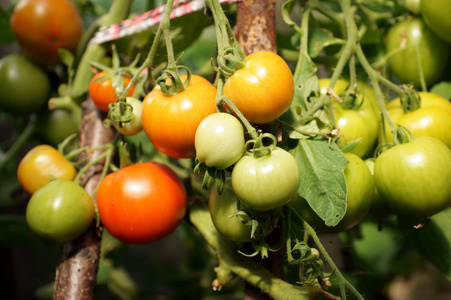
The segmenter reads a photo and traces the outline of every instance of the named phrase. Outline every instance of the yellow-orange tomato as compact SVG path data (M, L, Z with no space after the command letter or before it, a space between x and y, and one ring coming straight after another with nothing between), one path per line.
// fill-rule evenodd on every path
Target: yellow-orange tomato
M428 92L418 92L421 99L421 107L415 110L405 113L402 108L400 98L397 98L390 102L386 105L390 119L394 122L404 126L412 133L414 137L425 136L435 137L451 148L451 102L441 96ZM389 129L388 124L386 124L386 142L391 142L393 137Z
M82 19L75 5L69 0L20 0L16 6L10 19L10 24L16 38L24 53L33 60L41 64L51 65L61 62L58 53L58 49L63 48L68 50L74 53L82 35Z
M17 178L23 189L30 195L31 195L37 190L46 185L55 179L64 180L68 181L74 179L76 171L72 164L59 152L53 147L49 145L38 145L32 149L24 156L19 164L17 171Z
M109 110L109 104L115 103L120 93L127 87L131 80L128 76L115 76L114 78L105 71L102 71L95 74L92 78L89 85L89 93L93 101L98 108L106 112L110 111ZM131 97L134 92L135 86L133 83L125 96Z
M202 120L207 116L216 112L217 110L215 99L217 90L209 81L202 77L195 75L191 75L191 79L189 84L184 91L172 96L167 95L163 93L158 85L146 96L143 102L142 120L143 128L148 138L158 150L167 155L174 158L190 158L195 157L195 134L198 127ZM186 75L181 76L182 81L186 80Z
M275 53L267 51L260 51L248 55L243 68L235 72L226 82L224 86L224 95L234 103L240 111L251 123L262 124L268 123L273 121L280 117L289 108L294 96L294 83L292 74L290 69L284 60Z

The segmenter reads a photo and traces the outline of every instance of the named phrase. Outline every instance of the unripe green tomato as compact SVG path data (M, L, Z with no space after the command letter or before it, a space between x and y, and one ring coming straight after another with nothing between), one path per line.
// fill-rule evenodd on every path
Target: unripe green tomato
M31 229L37 234L43 237L59 243L64 243L73 240L82 234L89 226L92 222L94 217L94 204L92 199L88 193L80 186L72 181L64 181L56 180L43 187L34 193L29 202L26 209L26 220Z
M71 135L79 132L80 120L80 116L75 116L74 113L66 109L59 109L48 110L39 115L38 119L38 123L37 132L44 140L54 146L56 146L66 139L67 137Z
M251 242L251 231L250 227L242 223L237 216L231 216L238 211L238 200L233 190L229 179L225 184L223 191L220 195L214 187L212 190L209 199L209 207L212 220L215 227L219 233L229 240L239 242ZM241 205L240 210L244 210L247 208L243 205Z
M196 131L195 138L196 158L197 156L198 161L205 163L208 167L215 167L219 170L222 170L234 164L243 156L245 148L244 130L242 125L238 119L232 115L227 113L216 113L208 116L200 123Z
M347 230L357 225L366 215L370 208L374 191L374 185L373 176L363 160L353 153L344 153L345 156L349 162L344 171L347 187L347 206L345 214L341 221L334 227L327 227L324 222L313 210L304 198L298 195L291 201L291 204L304 220L320 232L333 233Z
M379 219L381 219L389 217L389 216L393 215L393 211L392 210L385 201L380 194L377 189L375 185L374 187L374 193L371 205L369 212L369 214ZM373 158L369 158L365 160L365 163L372 174L374 174L374 169L375 159Z
M451 44L451 1L447 0L422 0L421 3L421 12L424 19L430 28L442 39Z
M128 122L122 124L122 126L117 121L112 121L113 125L117 131L123 135L133 135L137 134L142 131L143 128L141 119L142 113L142 103L139 99L132 97L126 97L126 102L132 106L131 120Z
M450 46L436 35L425 23L420 17L406 19L394 25L388 30L386 38L386 48L387 52L398 51L391 56L388 61L393 74L403 83L407 84L412 83L417 88L421 87L420 80L420 67L417 61L417 50L419 56L426 86L429 86L437 82L444 70L450 51Z
M49 99L51 86L50 80L45 72L36 64L24 57L18 54L11 54L0 59L0 108L13 113L24 114L36 112L44 106Z
M291 154L284 150L277 147L268 155L257 157L251 154L244 155L236 164L232 172L232 186L235 194L242 203L251 209L258 211L266 211L281 207L289 202L294 196L299 188L300 180L300 174L296 159Z
M406 215L417 218L430 216L443 210L451 205L451 186L449 180L451 177L451 150L442 142L435 138L423 136L412 139L409 143L397 145L383 152L377 157L374 168L374 177L376 186L379 192L389 206L399 215Z

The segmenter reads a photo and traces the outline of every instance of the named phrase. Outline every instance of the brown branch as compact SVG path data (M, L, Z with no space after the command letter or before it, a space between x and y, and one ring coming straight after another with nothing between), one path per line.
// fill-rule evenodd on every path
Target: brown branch
M276 52L275 10L275 0L247 0L245 1L238 2L237 7L236 37L246 55L258 51L265 50L273 52Z
M97 228L94 221L83 235L76 239L63 245L62 248L61 261L56 270L55 287L54 299L63 299L67 300L76 299L93 299L96 285L97 273L99 264L100 248L101 228ZM79 146L91 148L103 145L112 141L114 137L114 131L110 128L106 128L103 124L103 120L105 115L96 108L91 99L89 99L83 103L83 115L79 142ZM98 183L105 163L101 161L89 169L86 173L82 175L81 184L89 194L92 194ZM94 159L103 152L95 150L90 159ZM79 161L85 159L87 154L82 154L76 159Z

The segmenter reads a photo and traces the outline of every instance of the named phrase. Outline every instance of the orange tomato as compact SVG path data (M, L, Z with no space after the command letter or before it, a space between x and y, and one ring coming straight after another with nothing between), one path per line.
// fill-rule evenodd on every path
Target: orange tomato
M289 108L294 96L294 83L292 74L290 69L284 60L278 55L272 52L266 51L258 51L247 56L244 67L236 72L225 82L223 94L235 104L240 111L251 123L262 124L268 123L273 121L280 117Z
M217 110L215 99L217 91L215 87L206 79L196 75L192 75L188 87L183 91L175 95L171 96L164 94L158 85L146 96L143 102L142 122L144 131L149 139L158 150L167 155L174 158L190 158L195 157L195 134L198 127L202 120L207 116L216 112ZM186 79L186 75L181 76L182 81Z
M46 65L53 65L59 63L60 59L58 53L58 49L63 48L74 53L82 35L82 20L78 11L74 4L69 0L20 0L16 6L10 19L10 24L16 38L24 53L33 60L38 63Z
M128 76L124 76L112 78L106 71L102 71L95 74L92 78L89 85L89 93L93 101L98 108L104 111L108 112L109 110L108 106L112 103L115 103L119 95L127 86L131 80ZM132 96L135 88L134 83L129 90L126 95L128 97ZM106 77L103 79L98 79L102 77ZM118 82L120 86L116 86ZM122 81L122 87L120 83L120 82Z

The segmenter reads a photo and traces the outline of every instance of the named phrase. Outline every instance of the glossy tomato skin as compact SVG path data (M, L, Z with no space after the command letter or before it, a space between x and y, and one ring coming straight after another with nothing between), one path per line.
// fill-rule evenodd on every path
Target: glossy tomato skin
M334 227L330 227L325 225L323 220L312 210L305 199L298 195L292 200L291 204L294 208L302 217L307 222L321 232L330 233L334 233L350 229L358 224L367 214L370 208L374 191L374 183L373 176L363 160L358 156L352 153L344 153L345 156L349 163L344 171L347 187L347 206L345 214L341 221Z
M394 214L392 209L391 209L383 198L378 191L376 185L374 185L374 191L372 200L369 212L369 214L379 219L387 218L388 217ZM373 158L369 158L365 160L365 163L373 176L373 180L374 178L374 171L375 159Z
M430 137L416 137L408 143L395 146L383 152L376 160L374 168L374 175L376 187L381 195L392 209L399 215L407 215L413 217L426 217L441 211L451 204L451 187L449 184L449 178L451 178L451 151L447 146L437 139Z
M444 71L451 47L444 41L439 38L424 22L419 16L415 18L409 18L396 24L389 29L386 36L386 48L387 52L403 48L400 52L393 54L389 59L389 65L394 75L403 83L412 83L416 88L420 88L419 66L417 63L417 48L419 51L420 59L425 81L428 86L436 82Z
M290 69L286 63L281 57L274 53L269 51L258 51L247 56L245 63L243 68L237 71L225 82L223 94L235 104L240 111L251 123L262 124L269 123L277 119L289 108L294 96L294 83L292 74Z
M223 170L237 162L243 155L245 150L244 129L240 121L232 115L227 113L216 113L208 116L200 123L196 131L195 140L196 156L199 161L204 163L209 167L215 167L219 170Z
M65 140L70 135L78 133L80 128L80 122L79 117L72 112L66 109L58 109L48 110L41 113L38 118L38 125L37 132L46 142L51 144L52 146L56 146Z
M162 164L154 162L148 162L131 165L106 176L99 185L97 196L97 203L100 219L107 230L118 239L126 243L141 244L149 243L160 239L173 232L183 219L186 209L186 193L180 178L168 167Z
M336 101L332 99L332 105L336 123L339 130L340 137L337 144L341 147L348 143L360 138L360 142L350 152L362 157L367 157L372 154L374 148L376 143L379 129L379 116L376 110L377 101L376 96L372 87L361 81L357 81L357 88L358 95L355 104L359 108L344 108ZM335 84L334 92L338 94L344 92L349 84L346 80L338 79ZM319 79L319 83L321 90L321 94L327 94L326 90L330 82L328 78Z
M424 136L428 136L436 138L443 142L451 149L451 102L444 98L435 94L428 92L418 92L421 99L421 107L418 109L404 113L399 97L393 100L386 105L389 116L393 122L397 123L404 126L412 133L414 137ZM386 130L386 142L392 142L393 136L390 131ZM388 123L385 127L388 129Z
M451 6L449 0L428 0L426 1L420 1L420 10L423 17L428 26L442 39L451 44Z
M269 155L258 157L252 155L246 154L236 163L232 172L231 182L235 194L240 201L246 206L257 211L266 211L280 207L288 203L294 196L300 184L300 172L296 160L291 154L284 150L276 147Z
M59 48L64 48L74 53L82 35L82 20L78 11L74 4L69 0L20 0L16 6L10 19L10 24L16 38L24 53L34 61L40 64L49 65L53 65L60 62L58 51Z
M209 208L212 220L215 227L219 233L229 240L237 242L251 242L251 231L250 227L245 225L236 216L230 217L238 211L238 200L233 191L230 181L226 181L222 194L219 194L215 188L212 189L209 198ZM241 205L240 210L244 210L247 208L243 205Z
M95 74L92 78L89 85L89 93L93 101L98 108L103 111L108 112L109 108L108 109L109 104L115 103L118 97L123 90L129 85L130 79L128 76L123 76L120 78L116 77L112 79L107 72L102 71ZM126 95L128 97L132 96L135 88L133 83ZM122 82L122 86L118 83Z
M26 209L26 219L29 226L34 232L43 237L54 241L58 243L64 243L72 240L78 237L87 229L94 219L94 214L95 210L93 201L89 194L81 187L72 181L66 181L56 180L39 189L34 193L29 202Z
M18 54L11 54L0 59L0 108L12 113L25 114L39 111L47 102L50 96L51 86L50 80L46 73L36 64L24 57Z
M142 103L139 99L132 97L126 97L126 102L132 106L131 120L129 122L125 123L121 126L118 122L112 121L113 125L117 131L123 135L133 135L137 134L143 130L141 118L142 116Z
M187 88L183 91L173 96L170 96L163 93L158 85L146 96L143 102L143 109L142 118L143 128L148 138L158 150L167 155L174 158L192 158L196 156L195 143L195 136L197 128L204 118L211 114L216 113L217 109L215 100L217 90L210 82L201 76L191 75L191 79ZM181 76L182 81L186 80L186 76Z
M19 164L17 171L17 178L23 189L30 195L34 194L39 189L46 185L55 179L63 180L73 180L76 174L76 171L73 165L59 152L52 146L48 145L38 145L29 151L22 159Z

